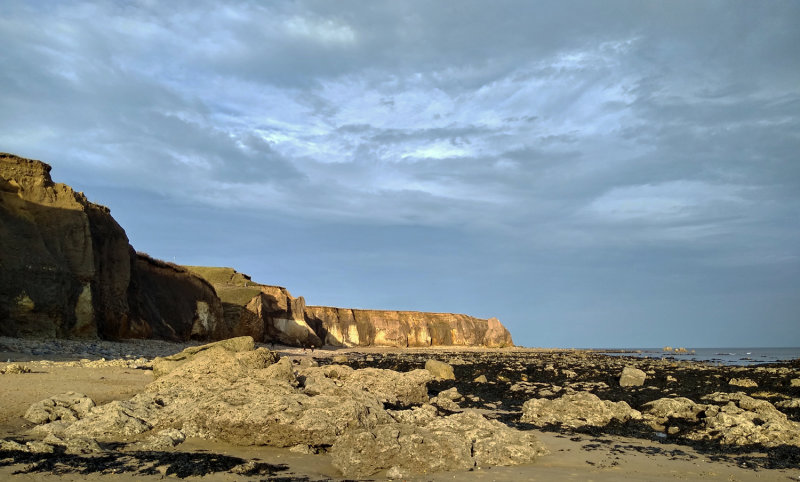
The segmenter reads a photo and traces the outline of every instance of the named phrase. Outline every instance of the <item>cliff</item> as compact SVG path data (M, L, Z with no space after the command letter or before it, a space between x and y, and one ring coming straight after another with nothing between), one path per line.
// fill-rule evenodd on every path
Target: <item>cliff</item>
M305 311L307 323L326 344L337 346L384 346L407 347L442 346L475 346L498 347L513 346L513 342L510 334L497 318L481 319L462 314L407 311L371 310L317 306L307 306Z
M297 346L322 346L323 341L305 321L305 301L303 297L294 298L286 288L253 282L250 277L229 268L186 266L185 268L209 281L215 288L223 304L225 324L231 327L234 336L252 336L256 341L275 342Z
M292 345L309 346L390 346L403 347L446 346L450 345L500 347L514 345L510 333L496 318L485 320L461 314L415 312L411 311L368 310L314 306L306 306L303 297L295 298L283 287L259 284L246 275L229 268L185 266L191 271L212 283L223 302L226 325L231 326L236 336L249 335L260 341L276 341Z
M201 339L228 336L228 331L222 323L222 306L212 286L204 280L177 266L157 261L135 252L123 230L105 207L89 202L84 195L63 184L53 182L50 175L51 167L42 162L0 153L0 335L27 336L130 338L157 338L183 340L193 336Z
M303 297L294 297L283 287L255 283L249 277L230 268L184 267L154 259L133 249L126 234L104 206L89 202L84 195L63 184L52 182L49 164L0 152L0 335L21 336L128 338L156 338L172 340L215 339L248 335L261 342L273 341L296 346L421 346L442 345L513 346L510 334L496 318L485 320L459 314L368 310L307 306Z

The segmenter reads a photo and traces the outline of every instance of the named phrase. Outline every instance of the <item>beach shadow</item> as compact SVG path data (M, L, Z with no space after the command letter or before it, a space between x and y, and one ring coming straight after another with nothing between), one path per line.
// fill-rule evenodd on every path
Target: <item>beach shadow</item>
M63 449L57 447L53 453L35 453L13 450L0 450L0 467L22 465L14 474L26 474L43 473L57 475L75 473L84 475L95 474L99 475L129 473L137 475L153 475L174 476L181 478L227 472L248 476L260 476L269 481L309 481L309 477L293 475L286 464L272 464L219 454L184 452L145 451L129 452L105 452L94 455L66 454Z

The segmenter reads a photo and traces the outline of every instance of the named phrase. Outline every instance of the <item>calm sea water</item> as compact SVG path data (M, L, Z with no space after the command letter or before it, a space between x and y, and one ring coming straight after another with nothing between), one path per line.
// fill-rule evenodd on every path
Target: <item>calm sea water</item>
M800 347L768 348L687 348L690 352L685 354L670 352L665 352L660 348L599 349L598 352L614 356L632 356L646 358L673 358L677 360L686 360L701 361L726 365L746 365L787 361L800 358Z

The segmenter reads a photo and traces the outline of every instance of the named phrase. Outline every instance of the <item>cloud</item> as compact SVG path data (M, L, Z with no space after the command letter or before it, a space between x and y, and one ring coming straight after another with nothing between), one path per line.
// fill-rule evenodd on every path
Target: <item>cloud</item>
M53 162L56 170L84 185L150 194L177 204L198 205L212 212L248 212L260 219L289 219L312 226L342 223L365 239L390 226L448 233L453 244L476 239L465 258L492 257L499 273L537 270L534 264L562 260L561 269L576 276L601 264L610 250L627 250L620 263L630 265L642 249L652 249L675 265L709 268L796 265L800 192L800 115L800 58L795 53L800 37L797 2L657 3L628 1L504 2L331 2L309 0L293 2L70 2L3 3L0 7L0 149ZM402 248L386 245L374 258L388 258Z

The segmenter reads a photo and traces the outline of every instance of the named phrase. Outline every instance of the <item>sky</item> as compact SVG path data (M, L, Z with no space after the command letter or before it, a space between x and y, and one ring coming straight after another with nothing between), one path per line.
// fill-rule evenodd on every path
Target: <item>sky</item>
M800 346L800 27L800 2L794 1L401 1L10 1L0 2L0 150L51 163L53 177L109 207L137 250L180 264L230 266L260 282L284 286L311 305L465 313L482 318L499 317L519 345L551 347L713 347Z

